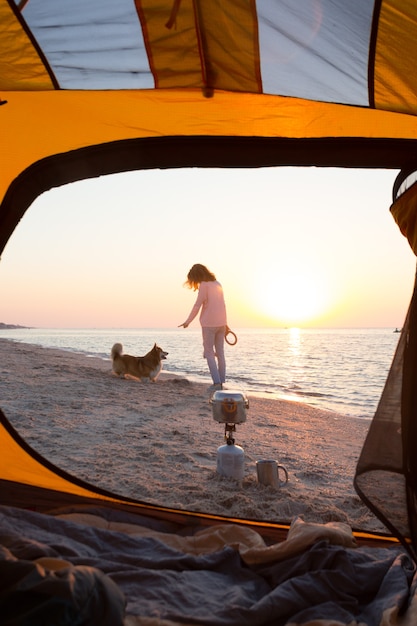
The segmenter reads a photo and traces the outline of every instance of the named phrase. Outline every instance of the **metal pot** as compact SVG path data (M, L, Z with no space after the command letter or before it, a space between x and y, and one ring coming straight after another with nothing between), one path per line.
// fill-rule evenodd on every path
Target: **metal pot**
M249 402L244 393L224 390L220 390L215 392L210 400L212 405L213 417L214 420L220 423L231 424L238 424L246 422L246 411L249 407Z

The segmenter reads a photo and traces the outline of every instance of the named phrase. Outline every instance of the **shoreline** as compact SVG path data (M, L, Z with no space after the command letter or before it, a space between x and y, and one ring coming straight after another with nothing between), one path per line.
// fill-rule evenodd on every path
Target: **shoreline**
M237 348L227 348L228 383L242 389L248 393L268 398L299 402L348 416L372 420L380 400L392 360L396 336L385 329L372 328L368 329L301 329L295 336L286 328L271 334L271 330L238 329L240 341ZM0 332L0 337L35 345L72 351L109 360L112 343L121 341L127 354L145 354L155 341L170 353L168 359L164 364L164 370L179 376L185 376L194 382L205 383L211 379L200 349L201 333L197 328L185 331L173 328L145 329L57 329L10 331Z
M111 361L53 348L45 348L0 337L0 353L2 360L0 383L0 406L8 419L29 445L54 464L88 482L123 496L170 507L241 518L288 523L298 515L307 521L320 522L339 521L347 523L355 530L386 532L385 528L360 500L353 487L353 478L358 458L371 421L360 418L347 416L300 402L247 395L249 402L245 423L236 425L235 441L244 450L245 472L242 482L222 477L216 471L217 449L224 444L224 425L214 420L209 398L208 384L193 382L184 377L163 371L156 383L122 380L111 374ZM275 459L287 469L290 481L277 490L257 483L256 461L260 459Z

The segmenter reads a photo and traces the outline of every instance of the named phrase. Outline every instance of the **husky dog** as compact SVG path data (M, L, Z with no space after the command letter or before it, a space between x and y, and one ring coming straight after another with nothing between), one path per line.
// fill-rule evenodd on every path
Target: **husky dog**
M162 369L163 362L169 353L163 350L155 343L152 349L146 355L137 357L123 354L123 347L121 343L117 343L112 346L111 355L113 363L113 372L121 378L132 377L141 380L145 378L149 379L151 382L155 382Z

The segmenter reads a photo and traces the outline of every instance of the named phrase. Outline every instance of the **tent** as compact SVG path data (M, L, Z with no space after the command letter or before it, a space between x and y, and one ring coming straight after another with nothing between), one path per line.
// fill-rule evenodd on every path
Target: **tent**
M417 76L415 68L417 33L417 4L411 0L313 0L303 2L259 0L90 0L0 0L0 254L32 201L44 191L73 181L119 172L150 168L307 166L400 169L394 189L391 210L400 229L417 255L417 191L413 175L417 167ZM415 453L417 402L417 302L414 294L389 376L360 458L354 482L360 496L414 557L417 553L417 463ZM220 521L214 516L180 512L123 499L75 479L32 451L0 411L0 504L44 511L62 505L87 503L139 512L146 517L211 525ZM258 525L266 537L279 538L283 527L267 523ZM380 500L380 487L388 483L396 498ZM231 520L244 526L246 520Z

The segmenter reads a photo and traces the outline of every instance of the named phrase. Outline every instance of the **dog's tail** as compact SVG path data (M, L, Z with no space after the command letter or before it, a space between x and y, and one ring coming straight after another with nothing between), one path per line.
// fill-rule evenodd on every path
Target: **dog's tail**
M111 357L114 361L114 358L121 355L123 351L123 347L121 343L115 343L112 348L111 351Z

